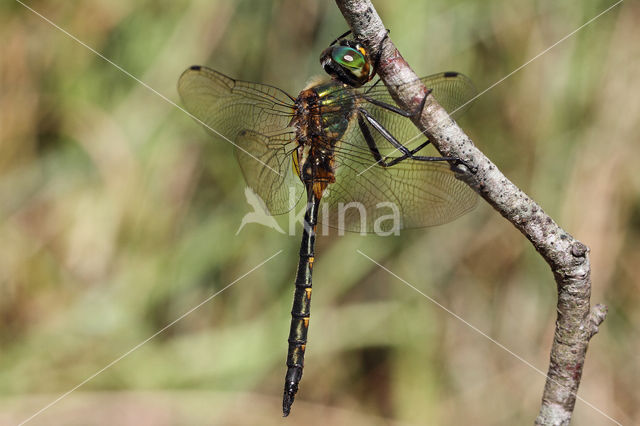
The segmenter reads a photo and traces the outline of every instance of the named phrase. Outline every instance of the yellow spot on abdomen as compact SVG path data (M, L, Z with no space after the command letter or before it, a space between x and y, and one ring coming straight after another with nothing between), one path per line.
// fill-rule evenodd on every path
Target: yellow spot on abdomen
M303 320L304 323L304 327L307 328L308 328L309 322L309 317L305 317Z
M305 290L307 299L309 300L311 298L312 288L306 288Z
M292 164L293 170L297 176L301 177L300 173L299 162L297 150L294 150L292 153Z

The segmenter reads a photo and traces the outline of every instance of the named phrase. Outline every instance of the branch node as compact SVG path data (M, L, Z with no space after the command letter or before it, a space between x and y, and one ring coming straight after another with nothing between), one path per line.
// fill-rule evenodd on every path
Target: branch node
M590 327L589 334L589 339L595 335L599 330L599 326L605 319L608 313L608 309L605 305L601 304L596 304L591 308L589 316L589 323Z
M571 250L571 254L575 257L585 257L585 255L589 252L589 248L584 244L578 241L575 241L572 245Z

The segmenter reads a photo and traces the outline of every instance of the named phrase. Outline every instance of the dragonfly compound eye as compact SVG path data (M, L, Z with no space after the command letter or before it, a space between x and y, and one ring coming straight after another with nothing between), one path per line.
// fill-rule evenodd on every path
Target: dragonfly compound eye
M368 58L359 50L349 46L339 45L341 46L333 46L326 50L321 59L323 66L327 72L344 83L354 87L359 87L369 81L370 67Z
M333 60L343 66L353 70L360 70L366 65L366 60L363 54L355 49L350 47L342 46L338 46L333 49L332 56Z

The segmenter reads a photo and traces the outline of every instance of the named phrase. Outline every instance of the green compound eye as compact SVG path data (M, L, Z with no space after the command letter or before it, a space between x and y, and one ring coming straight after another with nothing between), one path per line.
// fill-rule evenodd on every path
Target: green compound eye
M353 69L360 69L364 67L366 63L365 57L362 53L357 50L350 47L344 46L338 46L333 49L332 55L332 59L341 65Z

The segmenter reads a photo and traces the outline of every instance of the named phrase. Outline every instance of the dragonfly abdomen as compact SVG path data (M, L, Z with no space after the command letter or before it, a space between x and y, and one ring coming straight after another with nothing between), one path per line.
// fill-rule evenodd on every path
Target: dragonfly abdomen
M283 415L288 416L301 379L304 365L304 356L306 347L310 313L310 304L312 288L312 272L314 260L314 252L315 236L320 198L316 197L312 188L308 184L308 201L305 216L298 269L296 276L293 305L291 313L291 323L288 341L287 372L285 378L283 401Z

